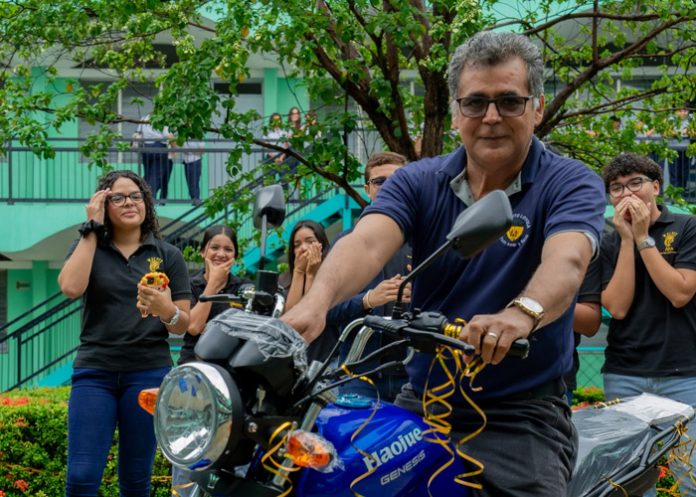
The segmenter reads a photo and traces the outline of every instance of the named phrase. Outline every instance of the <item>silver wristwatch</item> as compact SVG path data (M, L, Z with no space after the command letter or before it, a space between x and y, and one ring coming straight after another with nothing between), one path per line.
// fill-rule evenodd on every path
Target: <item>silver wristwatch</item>
M172 326L176 325L179 320L180 316L180 310L177 305L176 307L175 305L176 310L174 315L173 316L168 322L163 320L160 317L160 321L167 326Z
M656 242L655 241L652 237L648 236L644 239L644 240L637 244L637 251L641 251L647 248L655 247L656 246Z

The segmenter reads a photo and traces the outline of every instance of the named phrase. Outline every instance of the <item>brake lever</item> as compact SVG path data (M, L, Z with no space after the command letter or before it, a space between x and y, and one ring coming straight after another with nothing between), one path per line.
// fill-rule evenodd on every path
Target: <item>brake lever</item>
M199 295L198 300L202 302L225 303L241 303L242 299L238 296L233 294L218 294L214 295Z

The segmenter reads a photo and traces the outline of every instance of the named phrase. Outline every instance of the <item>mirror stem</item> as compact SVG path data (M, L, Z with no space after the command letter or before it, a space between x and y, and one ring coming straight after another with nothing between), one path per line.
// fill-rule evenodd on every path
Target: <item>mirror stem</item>
M266 258L266 250L267 228L267 215L263 213L261 220L261 242L260 249L259 270L264 270L265 266Z
M428 267L447 250L448 250L453 243L455 239L453 239L446 242L417 267L408 274L402 281L398 289L397 298L393 307L392 319L399 319L401 318L403 303L402 304L403 293L406 285L414 279L419 274Z

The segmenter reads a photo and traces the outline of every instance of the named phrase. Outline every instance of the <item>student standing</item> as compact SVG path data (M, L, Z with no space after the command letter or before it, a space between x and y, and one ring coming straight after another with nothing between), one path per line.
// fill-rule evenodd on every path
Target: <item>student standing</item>
M80 344L74 364L68 414L68 458L66 497L96 497L115 431L119 429L118 473L121 496L149 497L150 481L156 445L152 417L138 406L137 397L141 390L158 386L172 364L167 338L169 333L184 333L189 325L190 291L187 267L179 250L160 239L152 194L143 179L129 171L113 171L103 177L86 207L87 220L79 229L81 237L73 244L58 278L60 289L69 298L82 297L84 303ZM164 272L169 279L169 285L163 290L140 285L141 276L152 271Z

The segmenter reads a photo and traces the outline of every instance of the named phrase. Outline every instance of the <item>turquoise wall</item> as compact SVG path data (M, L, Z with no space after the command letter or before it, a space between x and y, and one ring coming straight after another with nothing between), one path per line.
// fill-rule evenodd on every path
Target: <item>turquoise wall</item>
M85 206L80 203L55 205L36 203L18 203L11 205L0 204L0 217L10 221L0 223L0 252L5 253L16 252L27 249L46 238L64 230L75 227L85 221ZM62 261L65 254L57 254L50 260ZM64 252L64 245L60 252ZM76 230L73 237L77 236Z
M7 304L8 322L45 300L59 291L57 280L59 269L49 269L47 261L34 261L31 269L8 270L7 283Z
M274 112L278 112L286 119L290 107L297 106L303 114L309 110L309 98L303 82L299 79L287 78L283 78L278 69L268 68L263 71L263 85L264 115L269 116Z

